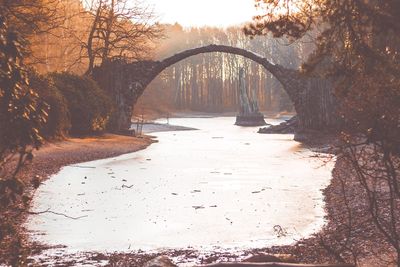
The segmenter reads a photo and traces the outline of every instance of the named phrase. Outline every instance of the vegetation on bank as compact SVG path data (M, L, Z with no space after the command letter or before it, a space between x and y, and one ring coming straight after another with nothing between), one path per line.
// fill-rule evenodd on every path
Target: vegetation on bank
M63 96L64 100L62 104L68 106L68 119L65 115L60 122L64 120L71 125L68 132L74 135L82 135L101 132L106 130L112 111L112 102L109 96L90 78L86 76L80 76L68 73L53 73L49 75L56 89L55 93L59 93Z
M0 152L0 242L1 247L7 249L11 252L7 259L0 260L16 266L25 262L21 259L24 254L21 250L22 240L20 235L14 226L15 216L6 216L11 212L17 212L27 206L30 198L25 194L25 184L17 176L18 172L26 161L33 160L32 150L40 147L43 141L41 133L41 129L46 120L48 108L46 104L40 99L38 95L29 85L28 75L27 71L22 62L23 57L21 46L23 39L15 32L9 29L8 25L4 18L0 18L0 49L1 53L0 60Z
M45 102L48 106L47 114L47 118L42 128L42 133L45 138L49 139L62 137L69 133L71 127L70 114L68 105L64 96L49 77L38 74L32 70L29 75L29 79L30 85L37 93L40 99Z
M44 138L49 139L56 139L65 137L70 135L74 136L78 136L101 133L107 130L109 119L113 110L113 104L111 99L89 76L81 76L66 72L60 73L51 73L47 75L40 75L33 70L29 70L28 77L29 85L37 94L40 100L46 107L46 118L41 128L41 133Z
M340 103L339 115L343 122L339 137L341 141L337 148L340 152L338 157L346 162L347 174L339 182L337 195L346 208L334 219L339 221L337 229L325 229L328 233L320 242L334 261L360 263L363 257L370 257L377 260L389 255L382 255L382 250L391 255L380 262L380 266L395 265L400 267L400 105L400 21L398 17L400 13L400 1L359 1L353 0L339 1L311 0L307 1L255 0L256 4L265 11L264 15L256 17L254 23L246 28L246 33L253 36L271 34L275 37L285 36L295 41L315 29L320 30L315 39L316 49L311 57L302 66L305 75L322 75L336 80L334 92ZM379 250L374 246L379 243Z

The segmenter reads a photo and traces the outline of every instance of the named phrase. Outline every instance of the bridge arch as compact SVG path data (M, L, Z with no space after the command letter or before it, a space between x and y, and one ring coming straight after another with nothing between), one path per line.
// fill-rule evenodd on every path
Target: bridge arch
M224 53L242 56L255 62L261 65L269 72L277 78L281 83L288 94L293 103L295 104L296 94L295 96L296 90L293 89L297 86L295 83L299 78L293 77L298 75L297 71L284 68L280 65L276 65L272 63L262 56L247 50L241 48L223 45L208 45L206 46L200 47L183 51L160 61L158 67L152 72L152 76L149 78L152 80L165 69L185 59L199 54L219 52Z
M160 61L141 61L132 63L128 63L121 61L115 61L107 62L101 66L95 68L93 72L93 77L103 89L109 92L114 98L117 107L115 127L118 131L130 128L133 106L153 79L165 69L170 66L182 60L199 54L217 52L239 55L254 61L261 65L279 80L291 100L298 115L300 128L313 128L317 129L329 124L332 120L328 106L332 108L335 104L330 92L331 86L329 82L304 77L299 71L285 68L279 65L270 63L266 58L244 49L225 45L209 45L187 50L186 50Z

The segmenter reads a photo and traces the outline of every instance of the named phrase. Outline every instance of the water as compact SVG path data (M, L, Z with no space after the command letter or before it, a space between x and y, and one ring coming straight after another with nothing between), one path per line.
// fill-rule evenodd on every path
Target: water
M170 119L170 123L200 129L192 131L153 133L159 141L145 150L109 159L99 160L66 167L43 184L35 194L32 211L41 211L49 209L78 219L47 213L31 216L27 223L32 239L51 245L66 245L69 253L81 251L100 251L105 252L141 250L157 250L169 248L192 248L205 251L215 249L237 250L292 243L321 229L324 222L323 198L321 190L329 184L333 162L326 164L314 157L314 153L304 148L289 135L256 135L257 128L245 128L234 126L232 117L212 118L184 118ZM268 120L276 124L279 120Z

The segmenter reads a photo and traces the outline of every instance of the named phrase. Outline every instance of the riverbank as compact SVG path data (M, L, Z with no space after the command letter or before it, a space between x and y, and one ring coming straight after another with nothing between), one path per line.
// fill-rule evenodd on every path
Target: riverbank
M301 240L292 246L274 247L257 251L256 253L265 253L270 254L283 253L293 255L297 262L308 263L338 263L345 262L355 264L356 266L369 267L398 266L396 262L396 254L383 235L377 228L370 216L368 203L365 202L366 197L364 189L355 173L352 163L347 158L338 153L335 166L332 172L332 177L331 184L324 190L326 215L327 223L321 232L317 233L311 238ZM384 219L389 221L390 216L387 212Z
M62 263L66 266L85 264L98 264L106 262L120 266L141 266L149 260L162 254L173 258L175 262L188 262L204 264L227 260L232 261L240 261L253 255L262 254L278 254L297 262L308 263L328 263L339 262L342 258L351 259L352 255L347 250L343 249L347 242L345 230L346 225L342 222L346 221L345 212L347 205L341 197L342 181L346 180L346 187L352 189L353 196L359 196L361 193L350 167L344 158L338 157L333 173L331 183L324 191L328 222L322 231L314 237L302 240L291 246L279 246L263 249L254 249L237 254L226 251L217 251L207 254L189 249L165 251L161 253L113 253L109 254L95 253L81 253L77 255L69 255L56 259L57 263ZM132 137L106 136L102 138L93 138L62 141L60 144L48 144L41 150L42 156L36 155L35 161L43 166L37 169L42 169L44 177L50 175L58 163L51 162L52 158L65 165L107 157L112 157L119 154L128 153L145 147L153 141L149 139L146 141L139 139L132 141ZM373 239L353 237L351 245L359 248L357 252L365 266L385 266L371 260L370 248L375 246L371 243L381 244L381 238L371 231L369 237L373 236ZM329 144L333 144L334 138L316 138L306 145L317 152L324 152L331 151ZM350 202L350 208L356 212L359 208L356 202ZM46 260L40 264L46 266ZM358 223L362 223L363 218L360 218ZM59 169L55 168L55 173Z
M149 136L134 137L110 134L83 138L71 138L60 141L46 143L40 150L34 151L34 160L30 163L25 165L17 177L26 184L28 188L34 181L40 183L59 171L63 166L100 159L112 157L137 151L145 148L155 141ZM17 250L28 248L28 254L33 245L26 242L26 231L21 227L26 217L26 213L18 213L15 211L6 211L7 214L0 214L3 219L7 216L12 219L17 234L22 236L22 240L13 240L9 238L4 243L0 244L0 265L15 256ZM22 249L16 242L23 242ZM34 191L32 188L28 195L33 195Z
M30 177L38 177L42 181L56 173L64 166L84 162L113 157L124 154L133 152L144 149L152 143L155 142L151 137L147 136L134 137L111 134L105 134L105 135L81 138L70 138L66 140L55 142L51 142L46 144L37 151L34 151L34 159L31 164L26 165L21 172L20 178L26 182L29 182Z

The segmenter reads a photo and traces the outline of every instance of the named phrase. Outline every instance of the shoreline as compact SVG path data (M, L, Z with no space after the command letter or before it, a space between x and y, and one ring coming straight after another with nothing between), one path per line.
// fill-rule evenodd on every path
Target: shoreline
M9 238L4 242L0 244L0 265L11 260L15 260L15 256L13 252L16 248L15 242L22 241L22 247L17 248L30 256L42 248L28 241L27 232L23 225L28 215L35 189L31 186L34 180L41 183L60 171L64 167L73 164L113 157L138 151L146 148L153 143L157 141L150 136L145 136L135 137L112 134L103 134L105 135L77 138L68 138L64 140L51 142L47 142L38 150L33 151L34 157L33 161L23 166L17 177L27 186L26 190L30 198L28 202L28 212L10 211L6 211L6 214L0 214L6 218L11 218L17 233L22 240L16 240Z
M114 157L121 155L138 151L146 148L153 143L158 141L153 140L151 136L142 136L138 137L110 134L103 134L105 135L80 138L69 138L65 140L47 143L38 150L34 151L34 159L32 163L25 165L21 171L20 178L26 182L30 177L38 175L41 182L60 171L62 167L73 164L85 162Z
M327 253L327 248L321 243L321 239L332 239L332 234L341 222L336 217L341 211L343 204L338 202L337 192L341 176L350 176L350 171L343 160L338 158L334 167L330 184L323 191L327 222L321 231L310 237L301 240L292 245L284 246L274 246L267 248L246 250L239 254L232 254L227 251L217 251L211 254L206 254L188 249L176 250L169 250L161 252L147 253L136 252L128 253L111 253L107 254L86 252L66 255L67 259L62 260L61 263L72 263L70 264L107 261L111 264L119 264L131 266L141 266L153 258L164 255L176 259L186 259L193 262L197 259L201 264L208 264L223 260L228 261L239 261L253 255L265 254L282 256L280 258L288 258L295 262L308 263L338 263L339 261ZM71 164L112 157L144 149L155 141L148 137L139 138L111 135L107 135L99 137L91 137L82 139L76 138L54 143L47 144L35 153L35 159L33 164L27 166L28 170L23 170L25 176L40 173L42 181L56 173L64 166ZM332 137L320 136L309 142L302 142L306 146L317 153L332 152L329 148L336 140ZM31 257L37 257L42 249L49 249L44 245L26 243L36 252L29 255ZM51 161L47 160L55 156L56 160ZM21 218L20 222L25 219Z
M209 252L205 253L200 251L194 251L189 249L169 250L158 252L125 252L119 253L81 252L68 254L67 251L65 255L68 263L77 262L83 264L88 262L92 259L105 260L111 263L120 264L123 266L141 266L148 261L156 257L164 255L178 259L186 259L190 262L198 260L203 264L209 264L221 259L239 261L244 259L250 256L262 253L275 254L290 254L290 257L300 261L305 262L304 259L299 258L294 255L293 254L290 248L295 248L297 244L279 247L279 250L275 247L258 249L251 249L238 252L236 251L232 253L228 251L220 249L213 252ZM303 143L307 148L321 154L321 150L325 150L328 141L332 143L332 139L326 138L319 138L317 139L313 139L313 143ZM44 257L48 259L43 259L45 264L50 258ZM40 254L35 256L40 258ZM43 249L47 248L44 244ZM63 261L61 262L65 264L67 262Z

